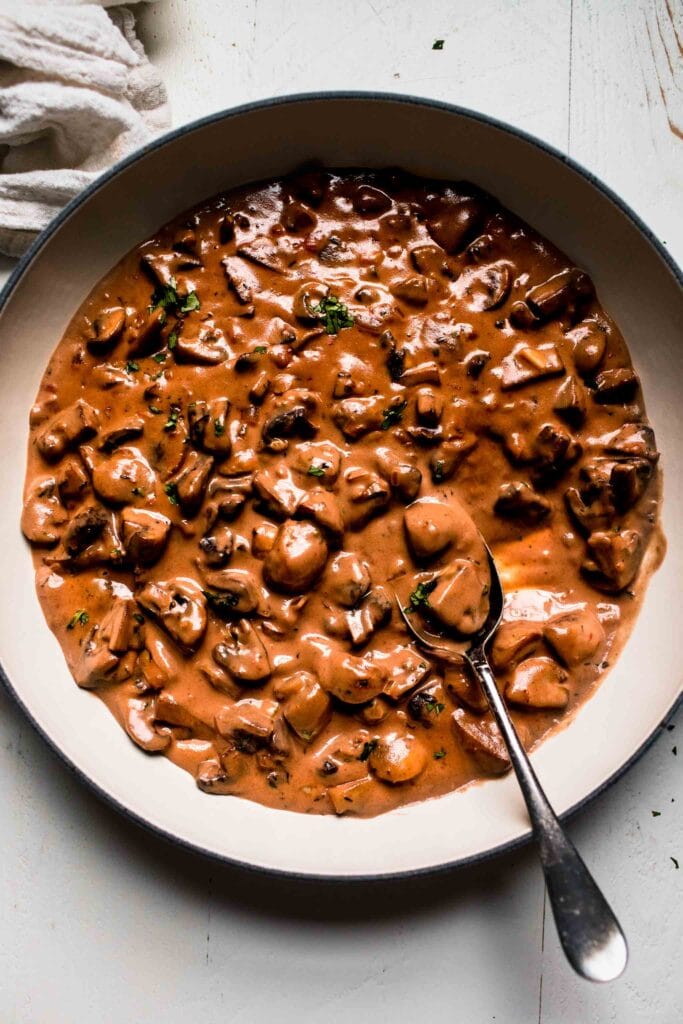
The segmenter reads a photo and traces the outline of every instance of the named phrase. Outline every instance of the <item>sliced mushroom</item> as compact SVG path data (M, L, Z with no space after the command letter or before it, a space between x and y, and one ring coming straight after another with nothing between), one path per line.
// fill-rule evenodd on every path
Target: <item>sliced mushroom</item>
M39 433L36 439L36 446L40 454L49 462L55 462L63 456L68 449L94 436L99 428L99 416L97 410L81 398L73 404L59 412L51 419L45 429Z
M290 518L294 513L298 504L304 496L305 491L296 485L287 467L283 465L278 465L271 468L258 470L254 475L253 486L256 497L266 512L280 518Z
M371 431L380 429L384 420L385 400L381 394L370 397L355 397L344 399L334 405L332 413L333 421L347 439L356 440Z
M551 503L544 497L540 495L529 485L521 481L517 481L501 485L493 510L499 517L525 523L526 525L535 526L550 515L552 508Z
M32 481L25 498L21 518L21 528L24 535L31 543L47 547L53 547L59 540L62 526L67 522L68 516L60 501L56 479L51 476L41 476Z
M643 554L643 544L641 535L634 529L624 529L613 532L599 531L593 532L588 539L589 558L582 564L582 570L594 586L606 591L619 591L624 589L635 579Z
M217 569L203 571L203 578L209 590L203 590L209 606L220 618L250 615L260 607L261 599L259 587L253 572L246 569Z
M327 791L334 810L337 815L341 815L352 812L362 814L367 808L371 799L372 792L376 784L368 775L364 777L331 787Z
M221 667L225 668L236 681L243 685L258 685L268 679L271 673L271 665L267 650L255 629L247 619L243 618L229 625L225 639L213 648L213 658Z
M277 702L269 699L245 698L220 710L216 716L216 728L221 735L234 741L238 749L246 753L253 753L262 746L267 745L273 734L275 719L278 709Z
M593 320L585 320L567 333L566 337L573 346L573 352L575 364L578 373L583 377L591 376L599 367L603 360L607 345L607 333L603 325Z
M367 643L374 634L390 620L392 611L392 603L386 591L380 587L376 587L367 595L356 609L347 613L348 630L351 641L355 646L361 646Z
M426 560L436 557L457 541L456 550L461 553L471 551L481 554L483 550L477 529L466 509L456 500L452 499L447 503L431 497L426 497L417 500L404 511L404 522L407 538L411 549L417 560Z
M568 690L564 683L568 675L553 659L545 657L537 657L522 662L515 671L513 677L505 689L506 701L520 706L541 709L561 709L567 706L569 695Z
M605 640L605 631L594 610L587 605L564 612L550 618L544 626L543 634L545 639L566 666L572 667L587 661L596 656L598 651L603 647Z
M577 307L594 297L594 285L586 273L575 268L570 268L562 271L530 289L526 295L526 301L533 313L541 319L548 320L569 311L573 312Z
M407 704L407 711L411 721L418 723L428 729L432 728L439 720L439 716L445 711L445 694L442 681L437 675L429 678L425 684L411 696Z
M265 422L262 432L262 442L266 447L270 447L275 439L299 437L305 440L311 439L317 431L317 425L312 421L309 409L303 404L294 404L287 408L278 410Z
M227 425L227 418L230 408L230 401L226 398L217 398L207 402L199 400L191 403L188 407L188 420L190 436L194 443L217 458L225 458L231 453L232 441Z
M610 369L600 372L595 379L595 389L593 393L594 400L600 404L613 404L624 405L633 401L638 393L639 385L639 380L636 374L629 366L625 368Z
M215 366L231 358L233 353L227 340L222 330L212 323L205 322L198 325L196 334L191 334L186 327L178 336L174 350L174 356L178 362L207 366Z
M193 449L188 449L178 472L170 479L169 484L174 487L178 502L186 515L193 516L198 512L203 501L214 461L212 457L200 453Z
M335 496L322 488L316 487L307 492L299 503L296 509L297 518L310 520L320 527L332 547L339 547L343 541L344 525L342 514Z
M325 580L325 590L333 600L348 608L354 607L369 590L371 583L368 567L355 553L343 551L335 555L328 565Z
M416 499L420 489L422 480L422 473L417 467L407 460L402 458L390 448L383 447L376 450L376 455L378 470L388 482L395 497L404 502L410 502Z
M217 523L212 528L198 543L202 554L203 563L210 568L223 568L230 559L234 546L234 533L225 523Z
M400 784L413 779L423 771L427 762L427 753L422 743L413 735L409 733L393 733L381 738L369 756L369 765L376 775L383 780L392 784Z
M92 471L92 483L94 491L101 500L112 505L122 505L130 503L139 495L148 495L154 491L156 475L137 448L122 447L109 457L102 459L95 464Z
M307 590L315 584L325 568L328 551L328 545L322 532L315 523L286 520L280 527L273 546L266 556L264 563L264 575L268 583L280 590L292 593L300 593Z
M198 765L195 778L197 786L201 791L211 795L222 795L234 793L236 785L241 777L246 773L248 760L243 753L237 750L231 750L220 758L207 758Z
M90 506L71 518L68 526L63 536L63 543L67 554L72 557L81 553L102 534L109 521L109 516L101 506Z
M155 727L155 700L147 698L129 698L126 704L126 711L123 724L126 732L137 746L149 753L158 753L166 750L170 744L171 738L169 731L159 732Z
M78 686L85 689L94 689L113 682L120 659L119 654L111 650L107 639L98 625L94 625L81 647L80 654L72 669L75 680Z
M439 385L441 382L441 372L437 363L432 360L428 360L404 369L398 382L407 387L425 384L432 384Z
M283 702L283 711L286 721L298 736L307 743L320 733L330 720L332 709L332 705L328 694L323 690L315 676L309 672L301 671L276 683L273 691L276 698Z
M561 375L565 372L563 361L556 346L552 344L546 344L533 348L525 344L521 344L514 349L512 353L502 360L500 366L500 386L503 391L515 389L526 385L530 383Z
M468 559L456 559L436 576L437 584L429 596L429 609L444 625L462 635L470 635L479 631L486 621L489 611L489 601L490 579L488 571Z
M182 648L189 651L196 649L201 641L205 632L207 623L206 600L198 584L192 579L179 577L164 581L148 582L137 595L138 603L157 619L160 624L178 644Z
M320 302L329 296L330 289L328 285L314 281L309 281L301 286L295 294L293 299L292 310L296 317L306 322L315 322L318 318L317 308Z
M126 311L121 307L111 307L100 312L93 322L93 334L87 341L88 347L93 351L99 353L113 346L120 338L126 323Z
M76 502L82 499L89 486L89 480L82 463L78 457L72 456L63 461L57 481L59 495L63 503Z
M500 774L510 769L510 761L503 738L497 726L491 717L477 718L463 708L457 708L451 716L456 737L464 750L473 756L482 770L492 774Z
M391 492L389 486L385 480L377 474L359 467L353 467L346 471L345 478L347 489L348 504L344 517L345 521L351 529L358 529L367 523L369 519L380 513L389 502L391 497Z
M171 522L165 515L149 510L129 507L124 509L121 515L123 540L127 556L137 564L148 566L154 564L161 556L166 546L171 528Z
M560 386L556 394L553 409L558 416L574 428L580 427L586 418L586 405L585 390L575 376L569 376Z
M469 311L478 312L492 310L503 304L509 294L512 284L512 275L509 264L500 262L465 270L456 281L455 288L455 295L465 306Z
M144 431L145 421L140 415L134 415L124 420L117 425L101 432L98 446L100 450L110 453L119 446L140 437Z
M496 631L490 651L491 664L496 671L506 671L514 669L521 661L535 653L539 646L543 635L543 631L541 623L525 619L514 619L503 622Z

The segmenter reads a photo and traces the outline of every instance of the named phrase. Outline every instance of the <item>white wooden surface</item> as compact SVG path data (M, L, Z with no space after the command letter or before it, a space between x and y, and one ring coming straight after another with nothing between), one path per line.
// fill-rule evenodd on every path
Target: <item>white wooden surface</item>
M257 1024L269 1018L282 1022L454 1021L507 1024L673 1024L683 1019L681 944L683 715L667 729L629 775L575 819L569 830L618 911L631 943L631 965L619 983L597 989L575 978L565 965L545 903L542 879L531 849L464 872L403 883L334 887L280 881L238 872L169 846L131 825L98 802L39 740L6 695L0 692L0 1021L9 1024L176 1024L187 1021ZM679 0L315 0L164 0L138 10L140 35L167 80L176 124L243 101L288 92L342 88L394 90L449 100L505 119L570 152L619 192L683 262L681 50L683 11Z

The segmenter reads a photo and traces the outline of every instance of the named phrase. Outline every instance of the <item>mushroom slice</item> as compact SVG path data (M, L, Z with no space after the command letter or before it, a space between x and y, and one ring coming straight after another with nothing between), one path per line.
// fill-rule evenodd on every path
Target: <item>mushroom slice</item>
M452 721L456 737L464 750L473 756L482 770L492 774L500 774L510 769L510 762L505 743L497 726L490 715L479 719L461 707L452 713Z
M251 614L258 610L261 600L260 591L254 575L250 570L240 569L219 569L217 570L203 570L203 578L209 590L203 591L210 609L221 618L232 618Z
M494 669L498 671L505 671L514 669L520 662L534 653L538 648L543 635L543 629L541 623L523 619L516 619L503 622L496 631L490 651L491 663Z
M298 437L308 440L314 436L318 428L311 418L309 409L303 404L294 404L287 408L278 410L265 422L262 432L262 442L265 447L271 447L275 440L294 437Z
M318 313L317 308L320 302L329 296L330 290L329 285L314 281L309 281L300 286L293 298L292 305L292 312L297 318L306 322L314 322L318 320Z
M651 427L641 423L625 423L618 429L600 438L600 443L604 445L607 452L626 457L642 458L654 463L658 462L659 454L656 447L655 436Z
M643 543L640 533L632 529L625 529L614 532L598 531L592 532L587 542L590 556L582 565L582 570L593 585L600 589L608 591L619 591L624 589L635 579L643 554Z
M144 649L140 652L138 663L148 689L160 690L176 675L177 667L174 657L165 639L146 629Z
M345 472L345 480L347 487L348 506L345 512L344 519L352 529L358 529L367 523L369 519L381 512L391 499L391 492L388 483L376 473L360 467L353 467Z
M189 729L193 735L203 737L215 732L215 723L212 716L198 717L187 704L179 700L168 691L164 690L156 697L155 714L155 720L166 725Z
M225 523L219 523L214 525L206 535L199 540L199 547L202 553L201 564L215 569L224 567L231 557L234 547L234 533Z
M567 311L573 311L577 305L591 299L594 295L594 285L586 273L576 268L568 268L554 275L545 281L531 288L526 295L526 301L533 313L538 317L545 320L551 319Z
M136 564L148 566L154 564L161 556L166 546L171 528L171 522L167 517L157 512L140 508L126 507L121 514L123 541L128 558Z
M432 239L448 253L460 252L480 230L487 212L486 204L481 197L464 195L449 189L432 206L431 214L426 223L427 229Z
M636 398L639 386L639 379L631 367L604 370L595 377L595 389L593 393L594 400L600 404L628 404Z
M191 449L186 452L185 457L177 473L170 479L169 484L174 487L178 502L186 515L193 516L198 512L204 498L213 465L213 458Z
M277 273L282 273L283 269L281 255L271 239L265 236L260 236L245 244L238 246L236 254L250 262Z
M242 315L253 315L253 301L255 293L259 291L259 284L257 276L245 266L244 261L234 257L225 257L222 261L228 284L240 304L245 308Z
M347 613L347 620L349 633L352 643L356 646L361 646L367 643L372 636L390 620L392 612L392 603L384 588L378 587L372 590L363 600L360 606L354 610Z
M51 419L46 427L36 438L36 445L39 452L47 461L54 462L60 459L70 447L74 447L79 443L95 435L99 426L99 415L96 409L82 399L78 399L74 404L59 412Z
M320 733L330 720L332 709L331 701L328 695L322 688L316 676L308 672L302 671L276 682L273 690L275 697L283 703L283 711L286 721L296 734L307 743Z
M463 525L469 537L474 528L468 516L469 523L464 522L460 507L432 498L423 498L416 501L404 511L404 526L411 550L416 558L420 560L430 559L444 552L463 531Z
M187 253L169 252L148 252L141 257L141 265L147 272L154 282L162 288L175 288L175 282L178 275L181 271L202 267L201 261L193 255Z
M385 192L375 187L365 184L360 184L352 198L353 207L356 212L363 215L377 216L389 210L392 205L392 201L389 195Z
M399 700L423 681L429 672L429 666L415 649L409 646L403 646L397 645L390 654L382 656L381 665L385 675L384 694L395 702Z
M213 657L217 664L226 669L237 682L244 685L256 685L265 681L271 675L271 665L267 650L253 626L247 619L242 618L228 627L225 640L217 644L213 649Z
M342 514L335 496L322 488L316 487L307 492L296 507L296 518L310 520L320 527L327 537L330 544L334 547L339 547L343 541L344 525Z
M465 270L456 281L454 292L455 296L472 312L479 312L492 310L503 304L510 291L512 283L512 276L509 264L502 262L499 262Z
M135 415L125 420L115 427L109 429L101 433L98 447L101 450L109 453L119 446L141 436L143 432L145 424L145 420L139 415Z
M93 351L98 353L113 346L121 336L126 323L126 310L121 307L113 307L100 312L93 322L93 334L87 341L88 347Z
M377 776L387 782L394 784L402 783L413 779L423 771L427 761L427 753L422 743L413 735L409 733L392 733L379 740L369 756L369 765Z
M467 708L479 714L484 713L488 708L488 701L478 681L472 672L468 668L464 660L461 665L450 665L445 668L444 684L449 693L455 697L460 704L464 704Z
M391 290L394 296L412 305L421 306L426 305L429 299L429 279L422 275L414 275L402 279L393 285Z
M546 622L543 632L544 638L565 665L572 667L587 661L596 655L605 643L605 633L602 625L595 612L586 604L580 608L572 609L554 616Z
M553 406L553 410L557 415L571 426L578 429L583 423L586 416L586 405L585 390L575 376L569 376L560 386L557 392Z
M292 593L300 593L309 589L315 584L325 568L328 552L328 546L324 536L318 526L313 523L287 520L280 527L273 546L266 556L264 563L264 575L268 583L280 590Z
M110 651L119 654L124 653L130 649L139 650L143 647L143 639L141 630L142 622L142 616L136 614L136 604L132 596L127 597L113 596L111 606L100 624L100 638L107 643Z
M561 709L567 706L569 695L567 687L563 685L568 675L552 658L540 657L523 661L517 668L512 679L506 686L505 695L507 701L523 707L542 709Z
M344 653L340 648L334 648L326 641L325 650L318 664L320 683L326 691L345 703L352 704L364 703L379 695L384 688L386 680L385 674L375 661L369 655L359 656Z
M99 626L95 625L88 635L81 648L80 654L73 668L73 675L78 686L85 689L94 689L112 682L120 660L119 655L110 649L107 639Z
M337 815L342 815L351 812L362 814L368 807L376 783L368 775L360 779L354 780L331 787L327 791L332 807Z
M292 469L317 479L322 486L331 486L337 481L341 464L341 451L334 443L327 441L298 443L294 449L292 456Z
M501 485L494 507L494 513L501 518L522 522L530 526L535 526L550 515L552 507L548 499L540 495L529 485L523 482L517 481Z
M465 636L474 634L480 630L486 621L489 611L489 599L490 579L489 574L483 567L468 559L456 559L436 576L437 585L429 595L428 608L444 625Z
M102 459L92 467L92 483L94 491L101 500L112 505L126 505L139 495L149 495L154 489L156 475L137 448L122 447L109 457Z
M196 784L202 792L212 795L222 795L234 793L236 784L240 778L247 770L247 759L238 749L229 752L220 759L216 758L207 758L198 765L195 778Z
M207 626L206 600L198 584L192 579L178 577L166 581L148 582L137 595L138 603L154 616L181 648L187 651L194 651L201 641Z
M78 513L70 519L69 524L63 536L63 543L67 554L71 557L79 554L101 536L110 519L110 517L101 506L91 506Z
M160 348L162 343L161 330L166 321L166 312L160 305L145 312L138 312L129 318L124 334L124 341L127 346L127 355L132 356L143 356L151 354Z
M325 578L325 591L332 599L347 608L353 608L369 590L371 583L369 571L366 563L362 562L356 553L341 551L330 561Z
M470 453L476 448L479 442L475 433L467 432L460 437L443 442L438 449L430 456L429 463L432 479L434 483L440 484L450 479Z
M422 725L428 729L438 722L440 715L445 711L445 694L442 680L437 676L432 676L419 690L415 692L409 700L406 709L411 720Z
M253 476L253 486L256 497L266 512L280 518L288 518L293 515L299 502L303 498L305 491L296 485L287 467L283 465L278 465L271 468L258 470Z
M515 389L536 381L562 375L565 371L564 363L556 346L552 344L547 344L532 348L526 344L517 345L511 354L503 358L498 369L501 389L505 391Z
M57 481L59 494L64 503L80 501L89 485L89 479L81 461L76 455L63 461Z
M166 750L170 744L171 737L168 731L160 732L155 728L155 700L147 698L129 698L126 704L126 711L123 724L126 732L137 746L149 753L157 753Z
M607 348L607 331L604 325L594 320L585 320L564 335L573 346L573 355L577 371L583 378L594 374L602 362Z
M276 701L268 699L245 698L221 709L216 716L216 728L221 736L231 739L243 753L253 753L261 747L266 746L273 734L278 705Z
M220 397L207 402L199 400L192 402L188 407L188 420L190 436L194 443L218 458L225 458L231 453L232 441L227 425L227 417L230 410L230 402L228 398Z
M185 330L178 336L174 350L175 359L180 363L186 363L204 366L215 366L232 357L233 353L222 330L213 324L207 322L199 324L196 335L192 336Z
M384 419L385 399L381 394L369 397L356 397L346 398L334 404L332 412L332 419L345 437L351 440L356 440L365 434L381 428Z
M419 492L422 480L422 472L410 462L400 456L391 449L386 447L376 449L376 455L378 470L390 485L393 494L400 500L404 502L410 502L415 500Z
M32 481L25 498L21 518L21 528L24 535L31 543L47 547L55 546L60 537L60 528L67 522L68 516L59 499L56 479L51 476L41 476Z

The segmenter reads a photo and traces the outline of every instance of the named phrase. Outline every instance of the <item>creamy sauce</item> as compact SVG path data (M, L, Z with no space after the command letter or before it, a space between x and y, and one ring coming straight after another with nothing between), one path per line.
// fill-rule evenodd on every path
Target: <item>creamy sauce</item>
M127 255L86 298L49 362L32 415L22 529L35 548L38 594L78 685L96 692L140 748L166 756L194 775L200 788L301 812L373 814L442 793L509 766L501 738L468 672L427 657L411 640L394 605L394 586L420 623L437 623L463 639L477 631L488 614L488 577L478 527L494 552L507 594L505 615L491 652L499 683L527 748L571 716L615 657L630 627L646 582L642 559L655 537L659 487L656 450L623 337L600 305L588 277L542 237L471 185L421 181L398 173L311 172L225 194L180 217Z

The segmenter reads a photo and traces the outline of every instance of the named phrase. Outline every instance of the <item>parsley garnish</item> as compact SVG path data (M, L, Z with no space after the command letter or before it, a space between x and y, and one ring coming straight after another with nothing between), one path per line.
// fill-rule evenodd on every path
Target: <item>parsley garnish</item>
M177 346L178 336L176 332L170 332L168 339L168 346L169 350L172 350Z
M178 405L172 404L170 408L170 411L168 419L163 427L164 431L169 432L174 431L177 425L180 412L180 408Z
M186 313L200 309L200 301L195 291L191 291L186 297L180 307L180 313Z
M434 579L419 583L413 592L409 596L410 605L406 608L406 612L410 612L417 608L429 606L429 594L437 587L437 581Z
M210 591L203 590L202 592L209 606L215 613L221 617L232 615L239 602L239 595L235 593L218 594Z
M432 478L435 483L439 483L443 481L445 472L445 464L443 460L439 459L434 462L432 466Z
M144 624L144 620L145 622L144 616L140 613L134 613L133 616L134 620L139 624Z
M383 412L383 419L381 425L381 429L385 431L391 428L391 426L397 424L402 420L403 414L407 406L407 401L402 401L390 407Z
M353 326L354 321L346 305L340 301L337 296L329 295L316 304L309 307L312 314L322 322L325 332L331 335L336 335L343 329Z
M367 761L372 753L377 747L379 742L376 738L365 743L363 747L362 751L358 759L363 762Z
M132 494L139 497L144 497L145 493L139 486L136 486L132 488Z
M445 710L445 705L432 697L428 697L424 702L424 706L428 713L439 715Z
M67 624L67 630L73 630L76 625L86 625L89 621L89 615L85 609L79 609L74 614Z
M404 371L405 355L405 351L402 349L393 348L389 353L386 360L387 367L391 380L395 382L401 377Z
M307 475L320 478L324 476L325 472L328 467L327 463L324 462L318 465L312 463L307 470Z
M164 491L172 505L178 505L178 498L177 485L174 483L167 483L164 487Z
M166 359L166 353L162 351L152 356L153 360L158 363L163 363Z
M133 361L128 361L125 365L125 369L127 373L134 373L139 371L140 367L138 363Z
M440 749L433 754L433 759L438 760L443 759L446 755L447 751L443 748Z
M169 278L169 284L156 290L152 296L150 310L161 308L164 312L171 311L179 312L183 314L200 309L200 301L195 291L191 291L184 298L177 293L177 283L175 277Z
M214 431L216 436L219 437L223 435L225 431L225 427L223 422L219 419L214 419Z
M433 42L432 49L437 51L443 50L444 46L444 39L438 39Z
M652 810L651 813L653 817L656 817L661 816L661 812L659 811Z
M150 413L154 414L152 415L157 415L161 413L161 409L157 406L153 405L149 405L148 408Z
M253 349L254 353L259 355L267 353L268 349L268 347L263 345L259 345Z

